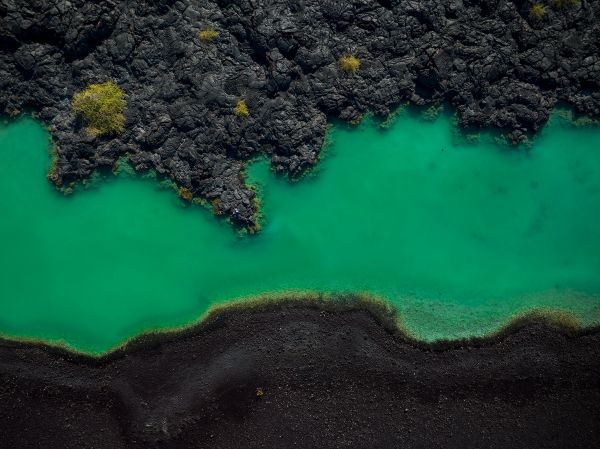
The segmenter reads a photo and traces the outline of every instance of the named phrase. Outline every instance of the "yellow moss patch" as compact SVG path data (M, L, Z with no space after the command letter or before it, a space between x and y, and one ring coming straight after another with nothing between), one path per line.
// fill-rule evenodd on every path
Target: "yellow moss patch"
M124 113L126 106L125 93L112 81L108 81L103 83L89 85L82 91L76 93L73 98L72 105L73 109L76 113L84 116L88 125L85 130L91 135L96 136L107 134L115 134L122 133L124 129L125 118Z
M234 114L239 117L248 117L250 112L247 104L245 100L244 101L243 99L238 101L234 109Z
M354 55L345 55L340 58L339 61L340 68L344 71L348 73L356 73L360 69L361 63L359 58Z
M212 27L207 27L202 30L198 32L198 36L201 42L208 43L214 41L219 36L219 32L217 31Z

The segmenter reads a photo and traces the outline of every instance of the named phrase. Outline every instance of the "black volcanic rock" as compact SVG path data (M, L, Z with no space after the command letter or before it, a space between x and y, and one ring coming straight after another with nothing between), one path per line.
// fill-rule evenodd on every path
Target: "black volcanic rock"
M377 322L376 316L359 310L336 312L310 307L283 306L261 310L233 310L212 317L211 323L195 330L139 341L99 360L42 346L0 340L0 447L14 449L82 448L109 449L197 449L270 449L295 448L310 449L464 448L590 449L600 447L600 331L569 332L536 322L518 327L498 338L431 346L414 344Z
M503 128L514 141L543 126L557 101L564 101L582 113L600 115L600 0L583 0L576 6L559 9L548 6L546 17L539 21L528 18L532 1L484 0L289 0L71 1L0 0L0 114L34 109L50 127L56 143L57 161L49 178L60 187L85 178L98 168L113 166L116 160L126 154L137 170L154 170L208 201L218 200L220 211L239 226L251 228L256 225L255 193L243 181L244 162L260 153L269 156L275 170L295 177L318 162L329 116L353 121L369 110L383 117L405 100L424 106L447 101L456 108L461 125L476 127L491 126ZM88 138L69 104L74 93L89 84L113 79L129 94L125 133L117 137ZM340 72L337 59L345 53L357 54L363 64L357 75ZM221 33L213 43L201 43L196 33L208 25ZM249 104L250 116L245 119L233 115L234 105L242 98Z

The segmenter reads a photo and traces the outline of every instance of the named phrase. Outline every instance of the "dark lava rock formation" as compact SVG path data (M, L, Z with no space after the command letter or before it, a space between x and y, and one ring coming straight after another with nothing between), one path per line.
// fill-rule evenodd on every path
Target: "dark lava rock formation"
M214 316L209 325L183 334L137 342L100 360L45 347L0 340L0 447L13 449L48 448L142 449L157 448L263 449L274 448L356 449L389 448L467 448L588 449L600 447L600 331L571 333L538 323L519 327L491 340L426 348L395 335L372 315L359 309L334 312L311 308L285 307L253 311L231 311Z
M317 163L329 116L352 121L368 110L383 117L405 100L423 106L446 101L455 107L461 124L469 127L500 126L516 141L543 125L556 101L565 101L580 112L600 115L600 0L587 0L561 8L548 6L543 20L529 18L532 0L147 0L132 1L116 0L0 0L0 114L13 114L23 110L36 110L49 126L56 143L57 160L49 178L60 187L88 177L96 168L111 167L125 154L138 171L152 169L209 202L239 226L253 228L256 224L255 193L243 181L244 162L260 153L269 156L275 170L295 176ZM113 79L129 94L125 133L115 138L86 136L81 121L74 116L70 104L73 94L88 84ZM356 53L363 65L357 74L344 74L337 65L339 56ZM221 33L213 43L201 43L196 33L208 25ZM238 99L246 99L251 117L242 119L231 113Z

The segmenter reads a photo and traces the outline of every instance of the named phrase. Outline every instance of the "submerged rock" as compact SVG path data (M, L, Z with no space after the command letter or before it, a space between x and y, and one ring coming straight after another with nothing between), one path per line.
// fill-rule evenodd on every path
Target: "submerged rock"
M51 127L56 144L56 163L50 179L60 187L85 178L98 168L111 166L126 153L137 170L155 170L201 198L219 201L220 211L240 227L256 228L255 192L244 183L244 162L261 153L269 156L275 170L295 177L318 162L329 116L353 121L369 110L384 116L406 100L422 106L447 101L457 109L460 124L471 127L495 126L504 129L517 142L544 124L557 100L566 102L579 112L600 116L600 1L592 0L561 9L550 8L541 21L529 18L530 2L437 0L257 0L101 1L92 3L79 0L53 2L2 0L0 4L0 113L34 109ZM84 132L84 123L74 115L70 102L73 94L88 84L113 80L129 94L124 134L91 138ZM337 60L347 53L358 56L361 68L356 74L341 71ZM196 34L206 27L213 27L219 36L211 42L202 42ZM237 117L232 110L242 98L249 106L249 117Z

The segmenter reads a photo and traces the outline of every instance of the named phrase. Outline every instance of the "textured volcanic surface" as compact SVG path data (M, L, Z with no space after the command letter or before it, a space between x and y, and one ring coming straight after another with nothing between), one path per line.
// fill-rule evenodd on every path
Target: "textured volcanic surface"
M577 5L561 9L548 6L545 19L535 21L528 16L532 1L480 0L278 0L84 1L0 0L0 113L13 114L20 110L34 109L49 126L56 143L57 161L49 176L54 183L64 187L88 177L95 169L112 167L125 154L139 171L152 169L214 205L215 212L229 216L239 227L256 227L255 192L243 182L243 163L257 154L267 154L276 170L294 176L317 163L329 116L353 121L368 109L382 116L404 101L425 105L447 101L456 107L460 123L469 127L494 126L504 128L515 141L544 124L557 100L568 102L578 112L600 115L600 0L583 0ZM74 116L69 103L74 93L88 84L113 79L128 93L127 132L116 138L86 136L81 121ZM357 74L342 74L336 60L348 52L359 56L363 65ZM233 107L241 97L247 100L252 115L245 120L232 115ZM221 34L213 43L201 43L196 32L211 25Z
M356 309L333 313L314 308L284 306L256 311L240 310L219 313L202 327L166 337L141 340L102 359L92 359L41 346L2 341L0 345L0 447L12 448L213 448L462 448L600 448L600 332L592 331L570 334L544 324L529 323L490 340L425 348L388 331L373 315Z

